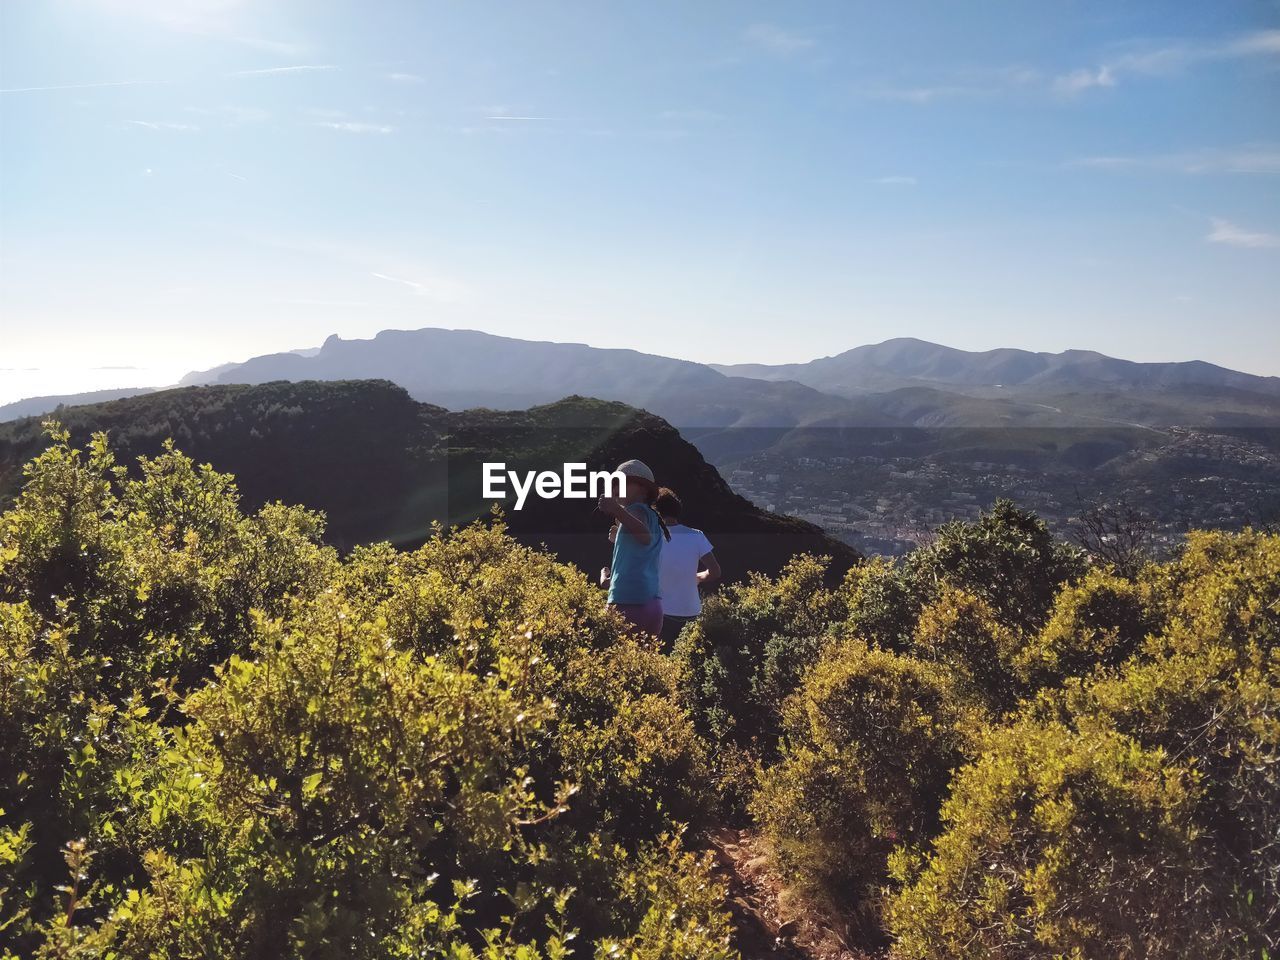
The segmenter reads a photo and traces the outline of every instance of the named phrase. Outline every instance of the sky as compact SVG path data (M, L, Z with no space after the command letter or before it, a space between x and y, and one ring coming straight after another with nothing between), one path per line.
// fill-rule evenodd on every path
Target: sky
M337 2L333 0L1 0L0 5L0 403L31 395L175 382L186 371L394 328L445 327L639 350L707 362L797 362L902 335L968 348L1087 349L1136 360L1205 360L1257 374L1280 375L1280 1L1181 2L712 2Z

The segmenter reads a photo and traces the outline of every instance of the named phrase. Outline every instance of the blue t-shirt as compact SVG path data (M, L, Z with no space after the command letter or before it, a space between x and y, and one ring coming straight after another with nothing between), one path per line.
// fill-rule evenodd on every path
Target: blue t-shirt
M613 545L608 603L631 604L643 603L660 596L659 583L659 560L664 538L660 527L657 513L645 503L630 504L626 509L646 524L650 534L649 544L643 544L621 524Z

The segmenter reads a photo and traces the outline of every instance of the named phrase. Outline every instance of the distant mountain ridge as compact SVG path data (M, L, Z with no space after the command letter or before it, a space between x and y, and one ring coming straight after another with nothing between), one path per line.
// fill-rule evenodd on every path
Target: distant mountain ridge
M1069 350L1053 353L1004 348L986 351L966 351L913 338L896 338L877 344L860 346L836 355L796 364L710 364L712 368L726 374L769 380L794 380L826 392L848 395L926 384L966 388L1057 390L1104 389L1171 389L1196 386L1241 390L1280 397L1280 377L1262 377L1235 371L1201 361L1169 362L1140 362L1117 359L1089 350Z
M848 413L854 406L845 398L833 397L797 383L755 381L721 374L706 365L624 349L601 349L582 344L522 340L474 331L425 328L416 331L384 330L369 340L347 340L331 335L313 357L284 352L186 375L180 384L261 383L279 380L388 379L403 386L415 399L455 409L481 407L514 410L555 401L569 393L620 402L643 408L683 426L789 426Z
M266 355L185 375L182 385L314 380L385 379L403 386L415 400L456 410L482 407L503 410L525 409L573 394L620 402L653 412L693 437L710 457L773 444L759 430L900 428L1186 426L1214 429L1280 426L1280 378L1254 376L1202 362L1140 363L1081 349L1049 354L1013 349L969 352L910 338L895 339L800 364L703 364L636 351L497 336L477 331L427 328L382 331L371 339L328 338L321 347ZM39 414L40 403L22 401L19 413ZM68 404L93 400L88 396L55 398Z
M185 383L384 377L405 387L415 399L451 408L524 409L571 393L621 402L648 410L700 438L715 430L737 430L733 445L738 450L751 429L926 427L1063 427L1196 425L1205 427L1280 425L1280 378L1257 377L1204 363L1137 363L1079 350L1054 354L1008 349L972 353L911 338L894 339L799 365L707 365L629 350L501 337L477 331L428 328L417 330L384 330L371 339L347 340L331 335L315 355L272 354L186 376Z

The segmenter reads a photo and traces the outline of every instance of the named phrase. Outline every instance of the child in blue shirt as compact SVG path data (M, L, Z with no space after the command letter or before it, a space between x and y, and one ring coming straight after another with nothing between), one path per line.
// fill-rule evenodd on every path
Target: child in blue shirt
M621 498L600 497L599 508L616 520L612 534L613 552L610 570L608 602L628 621L654 636L659 636L664 622L659 583L659 558L664 541L671 538L666 526L652 505L659 491L651 470L639 460L629 460L619 466L618 471L626 476L626 487Z

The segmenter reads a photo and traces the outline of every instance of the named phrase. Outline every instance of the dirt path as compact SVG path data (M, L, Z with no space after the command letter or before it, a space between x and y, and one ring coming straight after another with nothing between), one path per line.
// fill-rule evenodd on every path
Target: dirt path
M781 879L770 867L762 840L751 831L722 828L711 833L709 839L724 876L729 882L728 904L735 926L735 945L745 960L874 960L873 955L848 948L836 930L790 897Z

